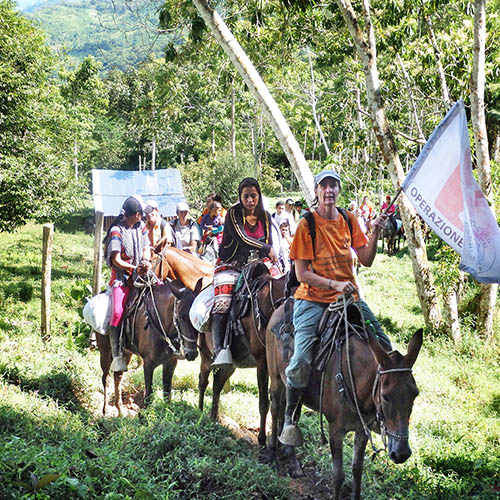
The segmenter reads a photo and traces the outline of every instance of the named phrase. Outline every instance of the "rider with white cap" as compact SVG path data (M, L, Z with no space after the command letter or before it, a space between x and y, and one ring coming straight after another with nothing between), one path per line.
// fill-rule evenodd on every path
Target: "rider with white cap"
M294 353L286 370L287 382L285 420L282 433L279 438L283 444L297 446L302 443L302 435L297 425L299 416L302 392L308 385L314 348L317 341L317 328L325 308L342 294L349 293L355 295L366 319L374 326L377 336L391 350L390 342L369 307L358 295L358 288L353 272L352 247L362 265L371 266L376 254L378 234L386 222L387 216L382 213L374 222L374 228L369 240L364 234L355 215L337 208L337 202L341 189L340 175L333 170L325 170L314 177L315 201L315 209L312 213L315 236L313 241L312 232L307 216L300 220L290 251L290 257L295 263L296 275L300 284L294 295L293 322L295 330L295 342Z

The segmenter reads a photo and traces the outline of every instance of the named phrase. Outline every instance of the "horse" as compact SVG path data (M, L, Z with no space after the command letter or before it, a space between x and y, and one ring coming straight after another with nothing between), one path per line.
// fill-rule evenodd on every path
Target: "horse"
M165 400L170 400L173 374L176 366L182 336L185 358L192 360L197 356L197 345L198 333L192 325L189 319L189 310L196 294L178 282L166 282L160 285L152 286L148 283L142 288L134 287L130 294L124 316L129 311L131 324L132 342L126 346L124 353L128 363L133 353L139 355L143 360L143 367L145 384L144 405L148 405L151 400L153 372L158 365L163 365L163 395ZM100 364L102 372L103 395L104 399L102 414L106 415L107 397L107 378L112 360L110 343L108 335L97 334L97 344L100 354ZM122 412L122 404L121 381L123 372L114 372L115 405L120 416Z
M255 297L251 299L252 303L247 315L241 321L254 363L250 365L239 363L237 350L240 346L238 337L234 338L231 347L233 351L234 365L232 366L219 368L214 371L211 416L212 420L217 420L220 395L225 383L234 372L236 367L246 368L251 367L256 367L259 396L260 427L258 441L261 446L266 446L266 420L269 409L269 396L268 392L269 380L266 357L265 330L268 321L274 311L282 300L284 294L286 275L276 279L272 278L270 273L266 272L260 276L264 282ZM201 362L198 387L199 391L199 410L203 410L205 393L211 368L212 356L213 349L211 331L200 332L199 343Z
M399 250L400 246L400 240L403 235L403 229L402 225L398 230L397 221L401 221L394 216L390 216L386 223L384 228L381 233L382 243L382 253L384 250L384 240L388 241L387 242L387 254L390 256L395 254Z
M329 424L329 441L333 462L334 500L339 500L341 488L344 481L343 460L343 439L349 431L355 431L355 438L352 467L353 484L351 497L356 500L360 498L361 483L364 455L367 442L371 437L371 430L381 433L385 444L387 438L389 457L394 463L404 463L412 453L408 443L408 426L414 400L419 392L411 371L422 345L422 329L418 330L410 340L407 354L403 355L396 351L387 352L371 332L367 331L363 339L354 334L353 324L361 325L359 311L351 306L346 320L346 311L340 319L339 324L349 322L347 329L349 333L338 349L341 354L327 357L324 367L324 376L313 368L308 387L304 390L303 403L311 409L322 412ZM281 353L281 344L271 329L283 319L283 306L280 306L272 316L266 331L267 361L271 380L271 391L272 433L269 446L272 457L277 449L277 436L284 419L286 378L284 372L287 365ZM285 446L285 452L288 462L290 475L297 477L303 474L295 455L295 447Z
M161 252L154 257L152 264L152 268L160 279L180 280L187 288L194 292L196 289L200 290L212 283L213 279L214 266L210 263L203 260L188 252L172 247L166 246Z

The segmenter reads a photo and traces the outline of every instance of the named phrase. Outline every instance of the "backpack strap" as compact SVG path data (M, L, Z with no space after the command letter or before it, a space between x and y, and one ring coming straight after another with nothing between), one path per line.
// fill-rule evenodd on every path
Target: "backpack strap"
M348 215L346 210L340 207L337 207L337 209L341 215L342 215L346 222L349 228L351 239L351 243L352 241L352 234L353 230L352 223Z
M311 236L313 248L313 254L314 252L314 248L316 233L315 221L313 213L309 210L304 216L308 224L310 236Z

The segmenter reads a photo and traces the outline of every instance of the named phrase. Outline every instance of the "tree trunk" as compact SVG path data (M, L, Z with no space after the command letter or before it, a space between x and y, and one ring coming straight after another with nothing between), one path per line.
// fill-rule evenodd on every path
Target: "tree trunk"
M355 98L356 102L357 114L358 125L361 131L366 129L365 123L363 117L361 105L361 93L359 88L356 84L355 91ZM368 150L366 146L366 141L362 148L363 154L363 161L367 166L370 160Z
M73 161L74 168L75 178L78 178L79 173L78 156L78 144L76 138L74 141Z
M425 142L425 136L423 133L420 122L415 101L412 90L410 79L403 62L398 52L397 59L402 71L404 78L408 94L408 97L410 101L416 126L418 131L418 137Z
M458 314L457 293L453 289L443 293L443 300L445 321L447 329L456 345L460 342L461 338L460 324L459 323Z
M237 157L236 156L236 141L235 118L235 95L234 82L232 82L231 85L231 149L233 158Z
M299 146L284 117L259 74L238 42L232 34L217 11L209 7L207 0L192 0L201 16L219 44L226 53L242 77L264 112L272 127L284 151L297 178L308 203L312 203L314 199L313 182L313 176Z
M315 90L315 84L314 73L311 55L309 47L308 46L307 50L311 76L311 102L313 118L320 137L322 143L325 149L327 155L330 155L330 150L323 133L317 113L316 107L317 101Z
M142 169L142 157L141 153L139 153L138 158L138 170L141 171Z
M366 80L367 100L370 107L373 124L373 129L383 156L388 168L394 188L399 189L404 179L404 173L392 132L386 117L381 95L376 58L376 52L372 34L367 38L373 40L370 45L365 35L360 28L357 17L349 0L337 0L340 9L356 47L357 52L362 62ZM427 258L425 244L415 210L405 196L398 199L409 251L412 261L413 271L418 295L426 324L429 328L438 329L441 323L441 314L434 284ZM369 4L368 0L364 0L363 5L365 17L365 22L371 29L371 23L366 21L370 19Z
M156 141L155 137L153 137L152 142L152 157L151 170L153 170L154 172L156 165Z
M429 38L434 52L439 79L441 87L442 97L447 109L449 108L451 104L444 70L441 59L441 53L439 49L430 18L428 15L423 15L429 31Z
M485 82L485 53L486 23L485 0L475 0L473 65L471 88L471 119L473 127L476 149L476 153L479 183L484 195L487 199L494 214L495 210L491 178L491 172L485 116L484 94ZM493 319L498 285L481 284L481 294L478 309L478 332L489 339L493 334Z

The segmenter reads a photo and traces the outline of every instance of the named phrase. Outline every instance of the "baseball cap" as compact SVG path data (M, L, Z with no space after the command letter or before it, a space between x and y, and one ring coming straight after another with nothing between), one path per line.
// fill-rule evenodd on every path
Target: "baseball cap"
M316 188L318 184L320 184L324 179L328 178L332 178L340 183L341 181L339 174L333 170L324 170L316 175L314 178L314 187Z
M183 211L189 211L189 207L187 203L183 201L177 203L176 211L178 212Z
M390 201L391 200L391 196L389 195L387 195L386 198L387 201Z
M122 212L126 215L132 215L138 212L143 212L143 207L142 200L137 198L136 196L131 196L127 198L123 204L122 208Z
M158 205L156 201L154 200L147 200L146 203L146 205L144 209L144 213L148 214L152 212L154 209L158 209Z

